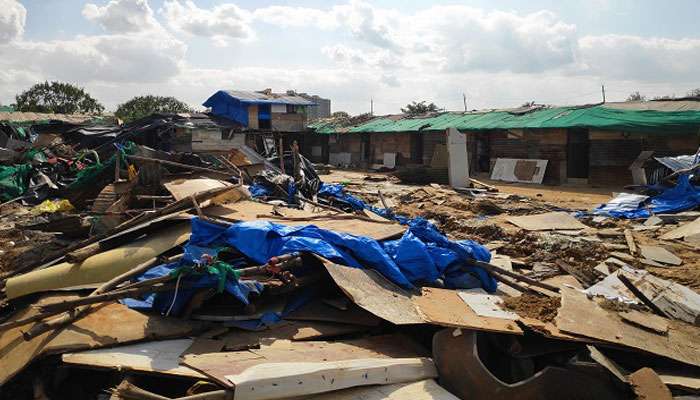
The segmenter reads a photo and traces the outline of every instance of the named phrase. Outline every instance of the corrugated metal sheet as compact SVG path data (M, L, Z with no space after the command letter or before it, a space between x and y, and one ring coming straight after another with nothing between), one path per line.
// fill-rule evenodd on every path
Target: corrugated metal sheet
M274 93L270 94L252 91L229 90L225 90L226 93L244 103L259 104L280 104L299 105L310 106L317 104L305 98L297 95L278 94Z
M669 157L654 157L655 160L674 171L685 169L692 167L696 156L694 155L681 155L683 156Z

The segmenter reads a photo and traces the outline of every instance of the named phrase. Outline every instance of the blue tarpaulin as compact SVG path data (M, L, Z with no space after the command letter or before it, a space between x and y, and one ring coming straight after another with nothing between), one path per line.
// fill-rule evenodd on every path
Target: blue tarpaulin
M362 210L367 209L383 217L396 220L403 224L408 224L408 219L407 218L400 216L393 215L390 210L369 205L360 199L354 196L349 194L344 191L344 186L340 184L332 184L322 183L319 189L318 196L320 198L333 199L349 205L354 210Z
M603 215L608 215L617 218L625 218L629 219L642 218L647 218L654 214L667 213L675 213L693 209L700 206L700 188L690 183L690 176L686 174L678 177L676 186L664 189L661 193L640 204L636 209L632 209L615 205L610 203L601 205L593 211L594 214Z
M272 257L294 252L311 252L336 263L358 268L373 268L393 282L405 288L413 288L414 283L431 283L442 276L447 287L481 287L490 292L496 291L496 282L480 268L468 265L470 259L488 262L491 256L486 248L472 241L450 241L426 220L418 218L411 222L407 231L401 239L380 243L374 239L321 229L313 225L291 227L264 221L241 222L227 228L193 218L190 243L200 247L228 245L238 250L254 263L264 264ZM473 275L462 270L467 268Z

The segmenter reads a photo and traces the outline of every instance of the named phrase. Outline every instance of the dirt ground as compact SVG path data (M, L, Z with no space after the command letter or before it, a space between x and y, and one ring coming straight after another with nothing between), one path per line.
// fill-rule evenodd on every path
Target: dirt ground
M543 185L510 183L480 179L480 181L497 187L500 193L511 194L528 197L557 205L561 207L579 210L589 210L610 200L613 192L622 190L618 188L596 188L585 186L549 186ZM391 176L386 173L370 173L358 171L332 170L330 174L321 176L324 182L361 184L381 187L387 191L401 190L402 187L415 187L420 185L405 185L393 182L372 182L364 179L368 176Z

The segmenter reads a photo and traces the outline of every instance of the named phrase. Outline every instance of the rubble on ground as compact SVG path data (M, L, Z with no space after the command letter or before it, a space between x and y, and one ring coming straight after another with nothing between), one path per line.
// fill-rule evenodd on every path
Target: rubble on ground
M485 399L632 398L636 395L691 396L700 392L700 225L690 178L676 177L676 184L691 196L681 207L665 207L659 216L626 208L626 214L575 209L534 197L505 193L488 183L476 181L473 188L456 188L429 181L424 185L410 185L385 175L334 171L320 176L294 143L282 154L266 159L247 146L224 154L189 154L154 148L127 127L84 136L59 135L17 154L18 158L1 166L0 243L0 399L38 398L65 399L229 399L338 398Z

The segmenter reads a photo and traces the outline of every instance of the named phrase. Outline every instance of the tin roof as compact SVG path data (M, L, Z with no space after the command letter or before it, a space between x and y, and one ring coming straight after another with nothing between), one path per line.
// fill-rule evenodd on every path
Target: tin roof
M229 90L225 90L226 93L232 97L244 103L265 104L284 104L309 106L316 105L316 103L298 95L274 93L268 92L269 93L253 91Z

